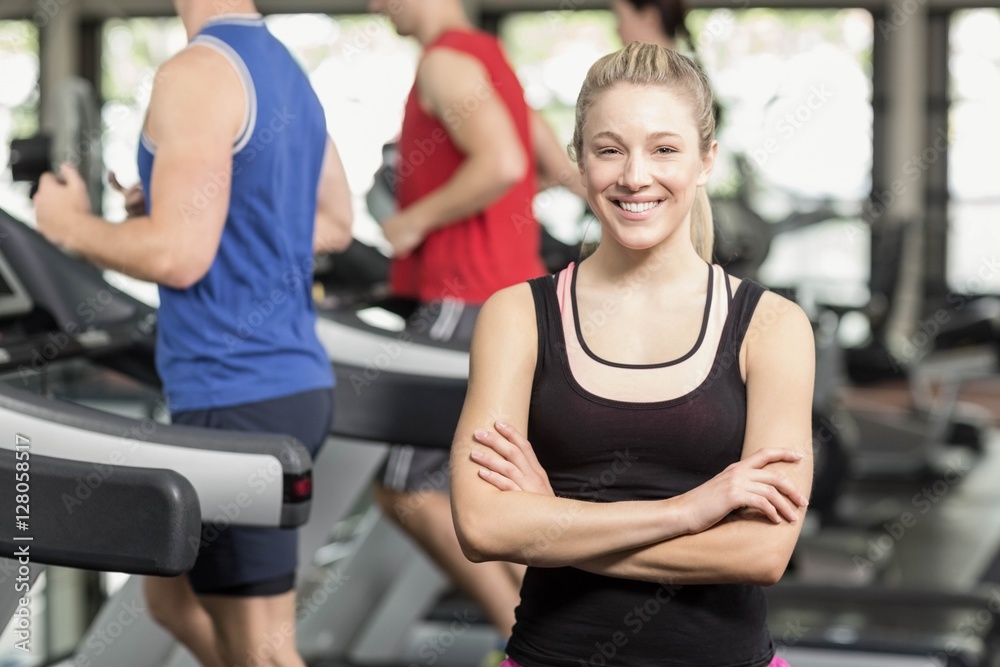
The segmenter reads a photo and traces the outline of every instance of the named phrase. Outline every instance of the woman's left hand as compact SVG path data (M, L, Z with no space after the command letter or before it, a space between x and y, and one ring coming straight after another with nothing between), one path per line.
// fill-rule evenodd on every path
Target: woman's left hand
M486 450L473 449L470 456L473 461L481 466L479 473L481 478L503 491L516 490L551 496L555 496L546 473L538 461L530 442L511 426L501 421L495 421L496 433L485 430L477 430L474 434L476 441L485 446Z

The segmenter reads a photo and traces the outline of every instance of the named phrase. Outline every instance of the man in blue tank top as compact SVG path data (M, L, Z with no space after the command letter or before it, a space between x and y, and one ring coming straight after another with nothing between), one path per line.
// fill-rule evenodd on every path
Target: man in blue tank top
M284 433L297 437L315 455L325 438L332 415L332 376L329 362L315 334L315 313L311 297L313 252L340 250L350 241L351 197L340 159L327 134L323 110L307 78L285 47L269 33L251 0L175 0L191 43L163 65L156 75L139 151L140 177L147 197L146 214L115 225L91 215L84 182L72 168L62 168L63 183L50 174L43 177L36 199L37 227L49 240L76 251L95 262L160 285L157 362L174 422L230 430ZM146 580L146 592L151 614L207 666L304 665L296 650L294 581L297 531L213 526L204 532L195 568L185 577Z

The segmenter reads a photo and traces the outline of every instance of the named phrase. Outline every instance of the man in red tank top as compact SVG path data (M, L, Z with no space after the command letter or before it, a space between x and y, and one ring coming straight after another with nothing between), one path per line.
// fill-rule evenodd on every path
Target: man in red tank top
M383 222L383 231L394 252L389 282L394 295L416 298L423 306L409 326L438 339L469 342L478 309L495 291L545 273L540 256L540 229L532 211L532 199L540 184L561 184L583 194L578 172L546 124L525 104L523 89L494 36L473 29L459 0L369 0L370 10L387 15L401 35L416 37L423 49L413 88L407 101L400 140L396 183L398 213ZM504 563L469 563L456 540L448 496L448 444L439 449L394 445L376 491L381 505L487 613L504 639L511 634L523 567Z

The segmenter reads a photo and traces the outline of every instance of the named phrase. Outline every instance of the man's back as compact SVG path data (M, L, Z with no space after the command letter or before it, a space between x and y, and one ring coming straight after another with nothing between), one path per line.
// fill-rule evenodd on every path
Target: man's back
M218 407L256 401L332 385L328 361L315 336L315 316L311 294L313 227L316 214L316 193L326 145L326 128L323 110L304 73L285 48L265 27L261 19L241 17L211 20L191 41L191 46L208 47L225 57L239 76L246 99L243 123L234 141L231 184L222 177L204 183L197 195L181 208L181 215L191 215L210 198L222 196L228 190L229 208L215 261L204 278L186 290L161 287L158 365L172 410ZM155 152L155 144L144 133L140 156L140 170L147 193Z
M396 174L400 208L406 208L448 182L466 159L466 155L449 136L451 131L466 121L488 95L497 95L511 118L523 151L528 157L526 171L519 181L480 211L431 232L411 255L393 261L392 288L395 293L428 302L443 299L456 299L472 303L483 303L494 291L544 273L539 254L540 232L531 209L536 183L529 115L520 82L506 60L495 37L475 30L453 29L444 32L425 48L425 57L438 50L449 50L474 59L482 65L492 87L479 87L460 104L447 109L439 116L424 110L417 82L408 98L400 140L400 162Z

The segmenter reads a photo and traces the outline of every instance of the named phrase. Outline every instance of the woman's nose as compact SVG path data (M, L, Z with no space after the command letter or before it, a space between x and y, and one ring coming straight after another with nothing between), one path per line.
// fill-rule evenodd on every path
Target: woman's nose
M632 155L626 160L619 178L618 184L622 187L635 191L651 184L651 179L649 167L643 155Z

